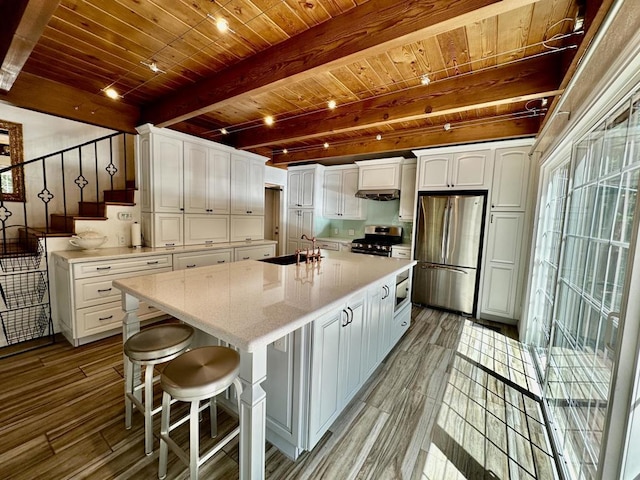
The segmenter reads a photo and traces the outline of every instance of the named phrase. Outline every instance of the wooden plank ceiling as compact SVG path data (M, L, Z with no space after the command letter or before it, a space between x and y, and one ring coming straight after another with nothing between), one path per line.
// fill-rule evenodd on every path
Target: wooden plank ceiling
M269 156L276 165L318 159L331 163L396 154L413 148L535 135L574 68L582 41L596 30L611 2L576 0L177 0L23 0L21 8L12 8L12 35L0 35L0 55L11 60L21 24L28 25L34 10L53 12L12 86L4 88L4 99L12 104L129 132L141 123L152 123ZM103 94L109 86L121 95L115 101ZM219 21L229 26L225 33L216 28ZM270 127L263 122L267 115L275 120ZM336 109L327 107L333 99Z

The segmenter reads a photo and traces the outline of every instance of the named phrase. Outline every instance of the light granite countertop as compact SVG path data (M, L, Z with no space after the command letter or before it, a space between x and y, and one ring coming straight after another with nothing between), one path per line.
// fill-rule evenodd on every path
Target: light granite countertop
M64 250L52 252L52 254L70 263L119 259L123 259L132 256L149 256L161 254L172 254L209 251L241 247L247 247L276 244L278 242L271 240L257 240L248 242L246 241L241 242L219 243L207 245L195 245L168 247L143 247L139 248L127 247L101 248L93 250Z
M283 266L251 260L115 280L113 286L205 332L250 352L257 347L265 346L310 322L325 313L340 307L348 298L375 283L415 265L415 261L358 254L335 252L319 263Z

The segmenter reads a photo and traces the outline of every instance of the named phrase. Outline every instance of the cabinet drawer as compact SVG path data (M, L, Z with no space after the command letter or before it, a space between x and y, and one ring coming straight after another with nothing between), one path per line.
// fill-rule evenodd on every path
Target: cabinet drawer
M133 259L102 261L82 263L74 265L74 274L76 279L82 278L116 274L130 272L134 272L142 274L146 271L169 267L172 266L172 255L161 255L159 256L153 256L137 257Z
M121 274L104 276L102 277L91 277L80 279L75 281L75 300L76 308L81 308L98 305L120 300L121 291L112 285L112 281L119 279L135 276L138 273L123 273ZM153 269L153 273L158 273L172 270L166 266L165 268ZM141 273L152 273L145 270Z
M334 251L338 251L340 250L340 246L338 242L317 241L319 242L316 242L316 246L322 249Z
M174 270L181 270L183 269L199 267L224 263L228 263L232 261L232 249L222 249L209 252L187 253L174 255Z
M79 309L77 313L78 337L83 337L107 331L121 328L122 322L124 318L121 302L117 301L105 305L101 305ZM150 306L144 302L140 302L138 313L140 321L153 318L165 314L159 310Z
M263 246L247 247L240 247L235 249L235 261L250 260L258 260L264 258L273 257L275 254L275 245L261 245Z
M392 257L395 258L410 258L411 256L410 249L408 248L399 248L394 246L393 248L392 246Z

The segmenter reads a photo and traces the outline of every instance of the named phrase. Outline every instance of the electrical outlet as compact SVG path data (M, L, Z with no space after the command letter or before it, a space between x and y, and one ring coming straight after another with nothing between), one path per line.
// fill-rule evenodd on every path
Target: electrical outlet
M124 234L119 234L118 237L118 242L120 246L122 246L126 245L126 239Z
M338 235L339 231L339 229L338 228L334 228L333 230L333 234L336 235Z
M349 229L348 231L348 235L350 236L354 236L355 234L355 230L353 229Z
M284 353L286 354L288 345L287 344L288 336L284 336L273 342L274 349Z
M118 212L117 217L120 220L125 221L129 221L133 219L133 216L131 212Z

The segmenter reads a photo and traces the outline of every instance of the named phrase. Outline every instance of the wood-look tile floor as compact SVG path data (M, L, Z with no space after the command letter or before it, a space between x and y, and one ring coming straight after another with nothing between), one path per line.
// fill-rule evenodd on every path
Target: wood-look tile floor
M465 325L465 319L453 314L413 307L411 328L316 447L293 462L268 444L266 452L266 477L272 479L411 479L434 480L456 478L554 478L553 463L549 457L548 442L534 402L456 351ZM135 413L133 429L125 431L123 417L122 350L120 337L111 338L75 349L63 341L43 348L0 360L0 479L149 479L157 477L157 451L147 458L144 453L141 415ZM234 440L202 468L201 478L234 479L238 477L238 445ZM187 478L187 470L171 453L167 479ZM219 408L218 421L221 435L233 428L238 421ZM206 427L201 429L203 448L212 443ZM187 444L187 430L179 432L178 443Z

